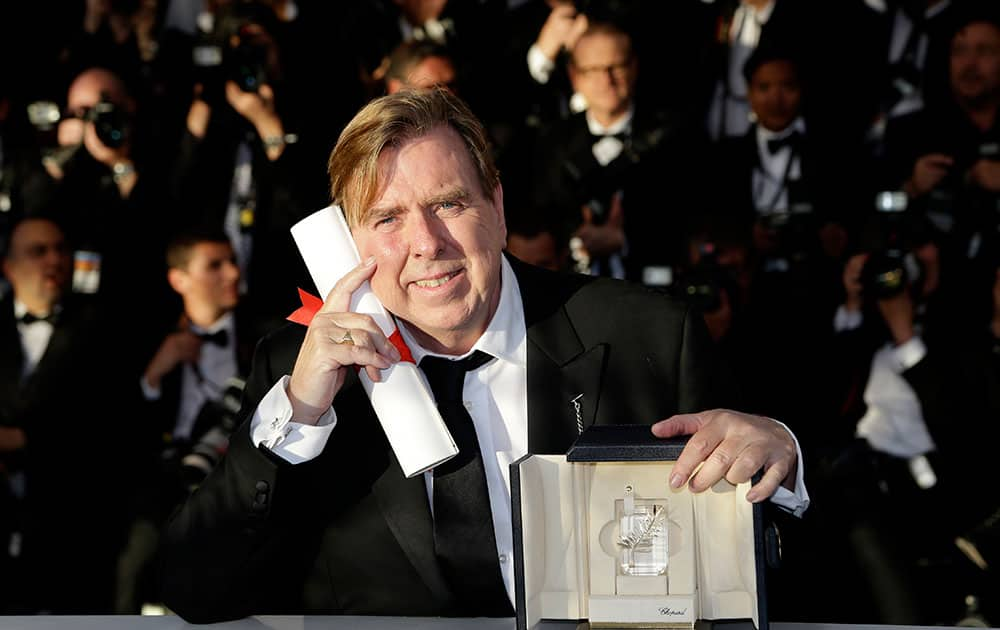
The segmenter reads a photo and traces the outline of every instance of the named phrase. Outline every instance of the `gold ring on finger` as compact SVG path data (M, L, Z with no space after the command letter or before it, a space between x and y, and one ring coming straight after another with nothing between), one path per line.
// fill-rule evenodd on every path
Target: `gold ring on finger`
M354 345L354 341L350 330L345 330L344 335L336 342L340 344Z

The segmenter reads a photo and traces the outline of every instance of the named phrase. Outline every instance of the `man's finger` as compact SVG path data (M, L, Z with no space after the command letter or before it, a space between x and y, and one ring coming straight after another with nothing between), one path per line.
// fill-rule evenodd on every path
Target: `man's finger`
M669 482L672 488L679 488L688 480L699 464L706 460L721 442L724 436L724 431L719 425L706 424L691 437L678 458L670 477Z
M665 420L660 421L652 425L651 429L654 436L661 438L665 438L674 437L680 435L691 435L695 433L699 430L706 424L707 420L704 413L694 413L692 414L677 414Z
M371 256L346 274L336 283L327 296L323 305L318 312L323 313L348 311L350 307L351 295L367 280L371 278L377 268L375 256Z
M701 492L709 488L725 477L736 463L741 454L738 444L732 440L720 440L706 457L704 457L704 462L695 475L690 479L689 484L693 492Z
M951 166L954 161L951 156L944 154L929 154L925 157L927 158L927 163L934 166L943 167Z
M774 495L781 483L787 476L789 472L787 465L780 461L775 463L766 469L760 481L753 485L746 495L747 500L753 503L764 501Z
M762 469L768 458L768 454L763 444L758 443L754 443L745 447L738 455L736 460L724 475L727 481L735 485L749 481L753 475Z

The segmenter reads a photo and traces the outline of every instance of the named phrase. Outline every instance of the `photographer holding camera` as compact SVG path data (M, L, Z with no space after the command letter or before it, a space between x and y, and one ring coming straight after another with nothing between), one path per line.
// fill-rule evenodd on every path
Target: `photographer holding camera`
M214 27L210 39L216 46L202 46L196 58L201 58L201 81L196 85L172 178L172 187L181 211L175 213L175 224L182 229L206 224L224 232L232 243L240 273L240 294L246 297L246 306L260 315L280 317L297 306L295 293L287 290L286 277L268 267L276 260L298 268L281 270L299 279L299 287L309 281L304 266L297 262L289 229L306 211L327 204L326 187L322 171L306 165L298 135L289 131L281 93L282 81L281 51L274 35L276 20L270 6L242 1L221 7L214 17Z
M997 247L1000 222L1000 66L1000 10L991 5L963 7L950 40L950 53L948 58L950 98L913 114L892 120L886 131L886 167L890 185L902 187L912 201L922 204L943 238L945 257L985 264Z
M237 310L239 273L232 247L224 234L213 230L190 230L174 237L167 248L167 281L183 303L183 312L176 327L166 334L148 363L140 382L145 405L142 427L132 427L139 443L139 472L136 476L134 513L127 544L119 558L115 610L120 613L138 614L143 603L159 601L151 581L160 528L168 515L198 485L225 452L233 428L254 343L261 333Z
M73 257L72 292L94 295L114 313L131 313L136 303L165 304L166 292L150 278L159 278L159 257L154 253L162 250L162 227L167 223L168 208L164 193L163 164L169 154L151 145L140 123L141 112L120 78L109 70L95 67L80 73L69 86L63 109L52 103L35 102L29 108L29 115L40 133L52 132L52 143L42 149L41 160L26 177L23 186L26 216L51 215L63 226ZM140 352L144 342L150 342L147 330L132 318L122 317L117 323L141 340L133 346Z
M970 313L967 304L985 305L987 292L977 278L945 266L932 232L920 226L928 217L908 205L900 191L880 194L870 236L862 232L862 251L849 258L843 273L845 299L834 320L843 367L835 372L854 377L844 385L843 416L851 425L856 439L831 460L831 479L844 504L834 512L843 516L855 558L870 582L866 585L884 623L953 623L963 615L965 597L980 588L970 566L962 566L952 541L996 505L984 499L977 480L987 473L998 436L997 372L995 329L984 344L989 323L1000 320L995 264L991 268L994 303Z

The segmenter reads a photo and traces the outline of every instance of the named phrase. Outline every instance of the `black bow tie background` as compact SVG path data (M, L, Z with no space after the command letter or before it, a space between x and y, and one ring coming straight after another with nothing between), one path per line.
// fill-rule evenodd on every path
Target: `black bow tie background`
M591 134L592 137L595 143L605 138L614 138L624 143L628 139L628 134L623 131L617 133L599 134Z
M228 331L224 329L211 333L195 333L204 343L208 343L216 345L220 347L224 347L228 345L229 339Z
M18 319L19 322L28 325L38 322L47 322L54 325L58 323L59 317L57 312L54 311L44 316L37 316L29 312L27 312Z
M795 131L790 134L781 138L774 138L767 140L767 148L769 153L773 155L786 147L792 148L793 152L797 151L801 143L802 138L800 133Z

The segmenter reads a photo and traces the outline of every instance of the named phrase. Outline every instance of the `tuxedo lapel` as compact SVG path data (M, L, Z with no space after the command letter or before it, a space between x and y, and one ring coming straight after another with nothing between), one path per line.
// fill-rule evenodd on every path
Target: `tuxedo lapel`
M74 324L66 319L73 315L65 309L59 323L54 326L52 334L46 347L35 368L24 383L25 398L30 399L39 390L48 392L46 383L50 380L49 374L66 363L64 357L70 353L74 334Z
M13 304L9 301L5 301L0 316L0 334L2 338L0 342L0 399L13 403L20 399L20 379L22 364L24 360L20 339L15 319L13 315Z
M528 345L527 353L528 443L529 452L536 454L563 454L583 429L594 423L599 402L607 348L602 343L588 348L581 342L564 307L568 294L564 283L552 281L553 276L512 259L511 264L517 275L525 311Z
M606 347L602 344L586 350L563 362L562 357L549 353L539 333L529 329L527 372L529 452L535 454L564 454L583 429L593 424L599 402L600 388Z

